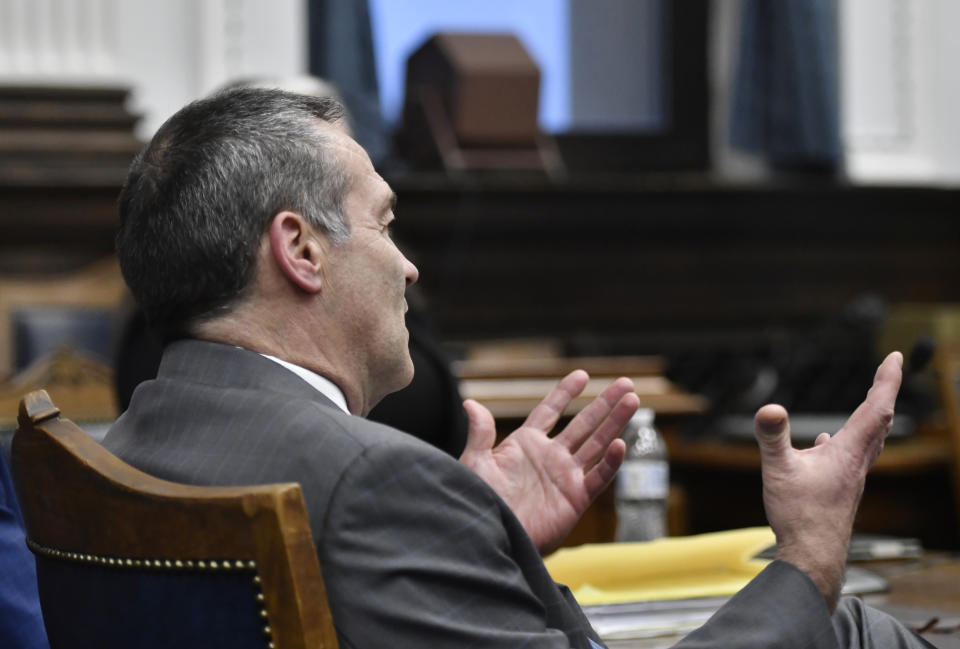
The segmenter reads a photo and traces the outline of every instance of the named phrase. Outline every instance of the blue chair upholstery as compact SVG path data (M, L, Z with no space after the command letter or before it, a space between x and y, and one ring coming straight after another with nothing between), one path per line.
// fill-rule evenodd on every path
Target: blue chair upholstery
M15 372L23 370L42 357L64 347L83 351L94 355L106 364L111 358L116 326L115 308L103 308L56 306L31 306L16 308L11 314L13 368Z
M261 589L254 583L255 569L206 570L179 568L145 568L141 560L138 567L115 560L114 566L92 558L70 558L52 550L34 546L44 611L51 645L57 647L232 647L239 649L266 649L270 638L264 631L263 606L256 599Z

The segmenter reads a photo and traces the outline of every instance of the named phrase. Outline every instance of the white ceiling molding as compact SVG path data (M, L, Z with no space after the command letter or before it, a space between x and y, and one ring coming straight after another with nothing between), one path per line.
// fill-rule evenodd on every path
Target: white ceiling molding
M105 83L115 80L118 67L116 0L0 0L0 83Z
M126 85L134 89L131 110L143 116L137 130L140 138L149 138L163 120L184 104L240 77L286 77L304 74L307 69L307 0L69 0L0 0L0 84Z

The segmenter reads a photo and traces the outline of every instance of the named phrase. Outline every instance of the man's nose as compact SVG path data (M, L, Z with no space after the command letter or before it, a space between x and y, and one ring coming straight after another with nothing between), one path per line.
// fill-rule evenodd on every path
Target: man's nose
M419 279L419 271L416 266L405 257L404 256L405 275L407 287L413 284Z

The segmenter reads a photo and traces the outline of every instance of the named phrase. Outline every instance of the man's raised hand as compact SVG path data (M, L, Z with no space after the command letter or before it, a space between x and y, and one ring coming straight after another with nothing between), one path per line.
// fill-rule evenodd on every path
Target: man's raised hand
M792 448L787 411L779 405L766 405L755 416L755 432L761 452L764 506L768 520L776 535L778 548L777 558L790 562L808 574L823 594L831 611L835 608L840 592L853 522L863 490L866 474L878 457L893 420L895 398L900 387L903 358L898 351L887 356L878 369L866 398L834 436L822 432L811 449L799 450Z
M586 372L577 370L564 377L545 399L532 411L523 424L494 448L496 433L494 418L488 409L471 399L464 402L469 421L467 445L459 460L486 481L512 509L543 555L557 547L567 535L589 505L613 478L625 455L625 445L619 438L619 434L639 405L632 382L626 378L618 378L578 414L553 438L549 434L570 402L583 391L589 378Z

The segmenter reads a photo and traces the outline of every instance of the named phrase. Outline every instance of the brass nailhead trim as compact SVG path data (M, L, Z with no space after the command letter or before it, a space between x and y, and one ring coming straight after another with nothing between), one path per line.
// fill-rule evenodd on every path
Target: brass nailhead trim
M43 546L27 538L26 543L29 549L36 554L56 559L118 567L155 568L172 570L231 571L257 571L256 560L195 560L112 557L64 551ZM255 575L254 580L259 584L259 577Z
M83 563L89 563L123 568L127 567L168 570L228 571L232 570L257 572L256 560L225 559L221 560L140 559L117 557L109 557L65 551L46 547L27 538L27 546L33 553L52 558ZM268 612L265 606L265 599L261 589L261 580L258 574L254 574L253 581L256 591L255 598L259 607L259 617L266 623L262 629L267 639L267 649L274 649Z

